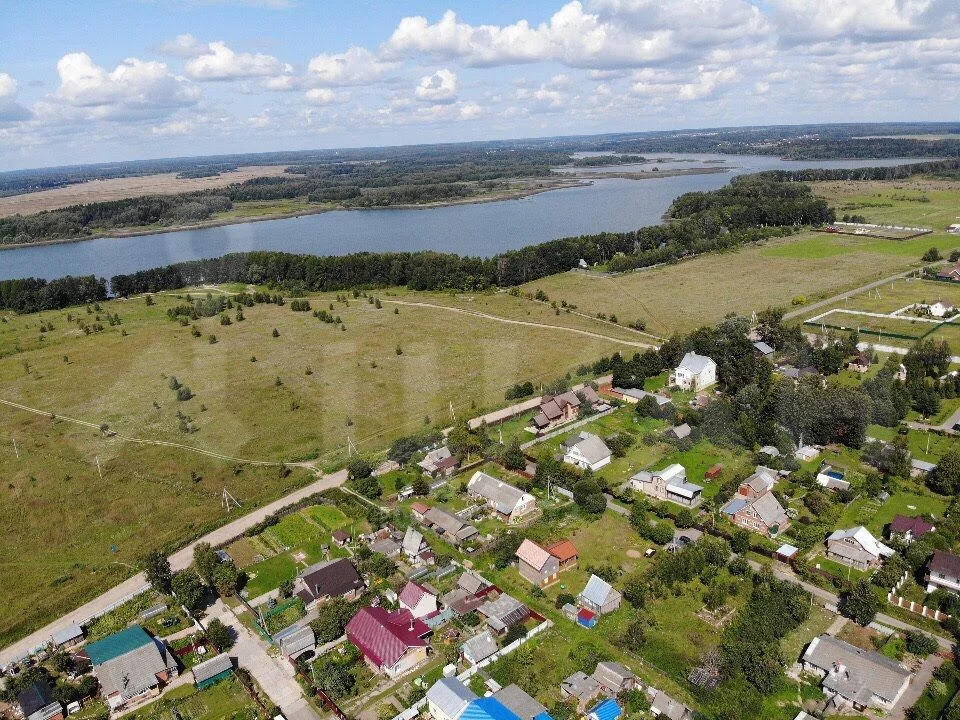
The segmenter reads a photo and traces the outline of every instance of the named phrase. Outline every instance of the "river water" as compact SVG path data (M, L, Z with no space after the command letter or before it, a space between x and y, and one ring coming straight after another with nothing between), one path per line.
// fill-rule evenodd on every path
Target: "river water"
M715 189L727 184L733 175L771 169L834 168L895 165L918 160L893 159L881 160L784 161L774 157L695 154L685 155L672 154L666 162L598 168L593 171L609 173L648 170L655 166L662 170L716 166L728 168L722 173L635 180L614 178L594 180L590 186L555 190L520 199L421 209L344 210L290 218L122 238L102 238L69 243L0 250L0 279L94 274L103 277L190 260L252 250L269 250L330 255L360 252L433 250L475 256L486 256L556 238L607 231L624 231L658 223L673 200L682 193Z

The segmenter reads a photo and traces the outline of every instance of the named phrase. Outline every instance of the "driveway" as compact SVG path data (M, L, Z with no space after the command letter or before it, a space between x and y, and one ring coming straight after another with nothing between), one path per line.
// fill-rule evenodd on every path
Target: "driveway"
M944 658L937 655L932 655L927 658L911 679L908 686L900 700L893 709L888 716L890 720L904 720L906 716L906 711L914 705L923 694L932 677L934 671L944 662Z

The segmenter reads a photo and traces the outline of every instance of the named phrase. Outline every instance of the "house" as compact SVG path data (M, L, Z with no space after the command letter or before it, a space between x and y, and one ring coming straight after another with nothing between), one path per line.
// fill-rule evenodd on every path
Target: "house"
M764 454L771 458L775 458L780 456L781 454L780 450L776 447L771 445L767 445L760 448L759 453Z
M595 575L591 574L586 586L578 598L579 603L586 608L601 615L614 611L620 607L622 595L606 581Z
M517 685L510 684L495 692L492 696L521 720L530 720L550 718L547 708Z
M955 281L960 281L960 265L958 265L953 267L941 269L937 274L937 278L940 280Z
M820 450L814 446L806 445L800 445L794 453L794 457L801 462L808 462L813 460L820 454Z
M392 612L380 607L368 607L360 610L347 624L346 633L349 641L359 649L368 664L374 671L394 678L411 670L426 660L429 652L429 644L425 639L431 632L429 627L406 610Z
M336 598L344 598L348 600L356 600L364 591L366 586L358 571L348 559L341 558L319 562L304 569L294 581L294 593L304 600L305 606L309 608Z
M751 499L756 499L772 490L778 479L775 472L761 466L758 466L754 473L743 481L738 488L738 492L739 496Z
M467 493L474 498L485 500L488 506L494 510L499 518L506 522L515 522L537 509L535 497L501 480L478 470L467 483Z
M864 373L868 371L872 363L871 358L866 353L861 351L848 363L847 368L848 370L860 373Z
M614 698L609 698L602 701L592 708L587 714L588 720L618 720L623 714L623 709Z
M602 688L600 684L595 678L580 671L577 671L563 680L560 687L561 697L575 700L579 711L584 712L589 705L601 694Z
M933 556L928 564L925 577L928 593L940 588L954 592L960 592L960 556L939 550L935 550Z
M411 513L414 519L419 522L422 522L429 511L431 507L424 503L418 501L411 504Z
M824 463L821 467L816 477L816 482L823 487L833 490L846 490L850 488L850 483L845 480L845 474L842 470L834 468L828 464Z
M947 232L953 234L960 234L960 224L955 224L948 225Z
M670 373L669 384L690 391L700 391L716 383L717 379L716 375L717 367L715 362L710 358L691 351L686 353L678 366Z
M551 584L557 580L559 571L559 560L546 549L529 539L524 539L515 553L518 560L518 569L521 576L538 587L544 587Z
M458 720L470 703L477 698L476 694L460 680L454 677L443 677L436 682L427 690L426 697L427 705L431 717L435 720Z
M778 534L787 528L790 522L785 510L772 492L768 490L762 494L755 497L739 494L722 508L722 512L738 527L770 537Z
M477 608L477 612L484 617L489 628L495 633L499 635L504 633L513 625L524 622L530 614L529 608L518 600L504 593L494 600L487 600Z
M63 706L53 698L52 691L48 683L44 682L34 682L17 696L17 701L24 720L63 720L64 716Z
M488 630L484 630L466 641L461 646L461 654L466 661L474 665L481 662L496 653L498 649L496 641L492 634Z
M928 476L929 475L936 470L936 464L914 458L911 458L910 462L911 468L910 472L911 476L919 478Z
M469 571L464 571L458 579L457 583L457 587L462 589L472 594L477 594L490 585L481 576Z
M112 712L158 695L162 686L178 676L178 665L173 655L162 641L151 637L140 625L134 625L122 631L86 646L84 653L90 660L101 687L101 692Z
M401 608L409 611L414 618L423 618L438 612L438 596L416 582L408 581L398 597Z
M563 540L551 545L546 548L549 553L558 559L560 573L561 572L577 566L579 558L579 553L575 545L569 540Z
M605 443L597 435L587 432L582 432L574 438L575 442L568 446L565 442L565 453L563 457L563 461L581 468L596 471L610 463L612 458L612 453Z
M466 708L461 716L461 720L519 720L519 718L509 709L494 697L484 697L472 701Z
M671 720L687 720L693 716L693 711L688 707L661 691L656 690L652 693L651 712L655 717L662 717Z
M224 652L212 658L197 664L192 669L195 686L199 689L203 689L218 682L232 674L233 670L233 666L232 661L229 655Z
M938 301L928 306L928 310L933 317L942 318L956 313L956 310L953 305L942 301Z
M659 471L641 471L631 477L631 485L633 489L655 499L672 502L690 507L696 507L701 503L703 487L686 481L686 469L676 462Z
M375 539L369 546L372 552L382 554L391 558L400 555L401 551L401 546L399 542L390 535L384 537Z
M689 437L691 433L691 429L688 423L684 423L673 427L668 430L667 434L674 439L680 440Z
M424 525L432 529L443 538L454 545L459 546L475 538L479 533L475 527L453 514L438 507L432 507L425 513L423 521Z
M653 398L659 408L662 408L672 402L670 398L663 395L652 393L642 389L636 388L623 388L615 387L610 390L610 394L625 402L632 404L636 404L646 398Z
M54 647L60 649L70 647L77 644L83 640L84 636L82 628L78 625L74 623L60 629L53 633L51 640Z
M582 401L576 392L568 391L556 396L544 395L538 410L532 419L531 424L538 433L543 433L578 418ZM581 392L588 403L596 403L601 401L595 391L589 386L585 386Z
M898 538L907 543L910 543L928 533L935 531L936 527L921 516L907 516L898 514L890 524L889 535L891 539Z
M417 463L424 473L434 478L451 476L459 465L459 461L446 446L428 452L422 460Z
M836 530L827 538L826 547L826 556L857 569L864 570L878 567L884 558L889 557L894 554L894 550L875 539L871 533L863 525L844 530Z
M637 677L630 669L620 663L611 661L602 661L597 664L593 677L601 686L604 691L614 696L635 689L637 685Z
M753 346L758 356L771 360L772 360L775 353L775 349L767 343L762 341L753 342Z
M418 531L412 526L408 526L405 532L401 545L401 550L408 560L415 560L419 558L421 554L429 550L430 546L426 542L422 533Z
M801 658L804 670L821 676L823 692L831 698L828 705L839 710L851 705L857 712L872 708L889 711L895 706L909 684L911 673L897 662L879 653L861 649L829 635L821 635L812 640Z
M309 624L298 627L295 626L292 630L282 632L273 636L275 641L279 642L281 652L286 657L292 660L308 652L314 651L316 647L316 637L312 628Z
M331 536L332 542L340 547L345 547L352 542L351 534L343 530L336 530L332 532Z

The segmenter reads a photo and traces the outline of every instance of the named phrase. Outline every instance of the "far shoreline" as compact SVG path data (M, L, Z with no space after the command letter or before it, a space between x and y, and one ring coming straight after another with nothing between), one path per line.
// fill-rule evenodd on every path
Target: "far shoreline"
M621 172L587 172L572 173L566 177L552 177L541 187L518 188L498 194L468 197L421 204L402 204L379 207L358 208L336 207L310 207L290 212L256 215L249 217L207 220L197 223L139 230L131 229L70 238L54 239L23 243L0 244L0 251L13 250L83 242L101 239L117 239L146 236L205 229L273 220L281 220L339 211L425 210L463 205L488 203L521 199L550 191L591 186L595 180L617 179L642 180L691 175L726 173L733 168L725 165L721 166L688 168L661 171Z

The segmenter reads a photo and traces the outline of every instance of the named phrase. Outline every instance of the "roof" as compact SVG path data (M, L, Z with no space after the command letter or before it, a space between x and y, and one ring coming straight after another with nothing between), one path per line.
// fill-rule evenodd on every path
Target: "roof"
M933 531L935 527L921 516L907 516L898 514L891 523L890 528L891 532L903 534L909 532L916 537Z
M785 510L772 492L766 492L752 502L752 508L763 522L769 527L776 525L781 525L788 520Z
M400 549L401 545L391 538L387 537L376 541L370 545L371 551L389 556L396 554Z
M443 677L436 682L427 690L426 697L427 701L441 710L447 718L458 718L470 702L477 699L477 695L461 681L454 677Z
M581 671L577 671L563 680L560 687L569 694L579 698L588 698L594 695L600 691L600 685L598 681L591 676L587 675Z
M608 698L592 708L589 712L589 717L593 720L618 720L623 713L623 710L616 700Z
M864 705L868 704L872 696L876 695L889 702L893 700L911 673L898 663L877 652L864 650L829 635L821 635L811 641L803 656L803 661L828 672L823 681L823 687Z
M678 365L676 369L684 369L694 374L698 375L707 367L711 364L715 364L713 360L707 356L703 356L691 351L686 353Z
M691 429L688 423L683 423L673 427L670 432L677 438L680 439L688 437L691 433Z
M430 473L437 468L438 464L450 458L452 452L445 446L428 452L422 460L416 464Z
M405 532L402 543L402 549L409 555L414 556L419 553L424 543L424 539L423 534L416 530L413 526L409 526Z
M464 642L461 648L465 656L475 663L479 662L494 654L498 648L495 640L489 631L485 630L484 631L470 638Z
M274 634L274 639L279 640L282 652L287 655L298 653L306 649L315 647L316 641L315 635L313 630L309 624L294 630L280 638Z
M21 708L25 717L29 716L54 702L50 686L45 682L35 682L18 695L17 701ZM60 710L59 702L56 707Z
M686 479L686 470L684 466L678 463L674 463L658 471L641 471L634 475L631 479L643 482L650 482L654 476L662 478L665 482L669 483L674 481L680 484L684 483Z
M508 708L498 700L492 697L485 697L471 701L461 716L459 720L519 720L517 716Z
M354 591L363 589L366 585L357 570L346 557L317 563L304 569L299 576L306 586L309 592L314 598L335 597L346 595Z
M94 666L102 664L140 648L152 644L153 640L140 625L134 625L122 631L109 636L101 640L87 645L85 651Z
M603 661L598 663L593 675L596 680L606 687L615 689L619 689L625 681L636 678L636 675L628 668L621 663L610 661Z
M863 526L857 526L846 530L836 530L828 537L827 541L842 541L848 539L854 539L866 552L875 557L890 557L894 552L894 550L880 542Z
M471 593L476 593L488 585L481 577L468 571L462 573L457 582L457 586Z
M443 534L450 536L458 540L465 540L479 534L476 528L457 516L439 507L431 507L425 515L423 519L432 525L439 527Z
M368 607L360 610L349 622L346 629L349 640L360 649L363 654L379 667L395 665L411 648L424 647L428 644L423 638L431 631L426 624L415 618L406 610L391 612L381 607Z
M777 549L776 554L783 557L792 557L799 552L799 548L789 544L784 543Z
M331 535L332 539L340 542L344 542L350 539L350 534L343 530L334 530Z
M175 659L162 642L149 637L139 626L133 626L147 638L147 644L141 645L120 654L116 654L94 665L95 674L101 685L103 696L108 697L115 693L127 699L138 695L158 685L157 675L162 672L175 670L177 666ZM133 640L126 640L94 651L97 656L102 657L123 647L133 646ZM116 636L111 636L100 643L105 642Z
M579 553L573 542L569 540L563 540L547 547L547 551L552 555L558 558L561 563L571 560L578 557Z
M928 568L933 571L955 578L960 578L960 556L955 555L941 550L935 550L934 554L929 563Z
M533 499L531 495L507 483L478 470L470 479L467 486L470 491L483 497L501 514L508 515L512 513L521 502L526 502Z
M413 608L425 597L434 595L421 585L409 580L399 595L399 601L408 608Z
M488 601L478 607L478 612L485 616L489 625L499 632L524 619L529 615L529 609L520 601L503 592L496 600Z
M618 592L607 582L592 573L584 589L580 594L580 597L597 606L602 606L606 604L611 594Z
M732 516L739 512L749 504L749 499L742 497L736 497L722 507L721 512Z
M61 645L76 639L83 637L83 630L78 624L71 624L53 633L52 640L55 645Z
M620 395L634 398L638 400L648 397L654 398L659 407L671 403L670 398L657 394L652 393L639 388L625 388L613 387L612 392Z
M589 463L593 464L608 458L612 455L611 451L600 437L592 433L586 432L581 432L578 441L568 449L568 453L577 450Z
M201 683L214 677L228 670L232 670L233 666L230 656L224 652L212 658L197 664L192 669L195 683Z
M762 341L758 341L753 343L753 347L759 352L764 355L769 355L773 353L774 349L767 343Z
M757 469L754 473L740 484L745 485L758 494L763 493L773 488L777 480L773 474L765 469Z
M532 720L543 713L547 713L547 708L517 685L511 683L498 691L491 696L496 699L522 720Z
M516 551L516 556L523 562L539 571L554 557L550 552L536 543L529 539L524 539Z
M655 709L659 714L671 720L681 720L690 712L689 708L665 693L658 690L654 696L651 705L651 709Z
M760 453L766 454L771 457L777 457L781 455L780 450L776 447L772 445L767 445L760 448Z
M936 464L921 460L920 459L912 458L910 462L912 468L920 471L929 473L935 470L937 466Z
M411 510L416 513L423 515L430 510L430 506L422 502L414 502L411 506Z

